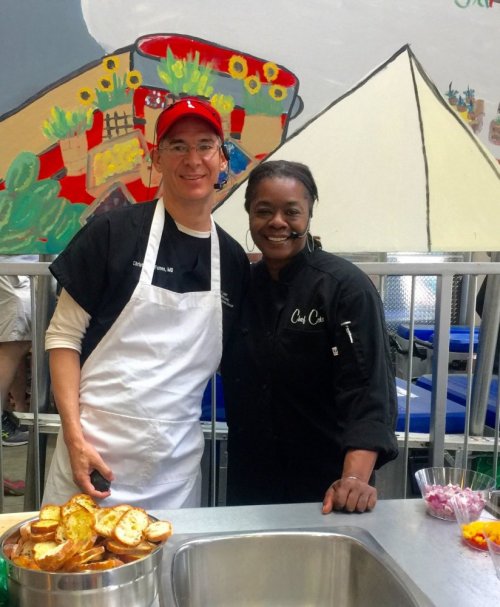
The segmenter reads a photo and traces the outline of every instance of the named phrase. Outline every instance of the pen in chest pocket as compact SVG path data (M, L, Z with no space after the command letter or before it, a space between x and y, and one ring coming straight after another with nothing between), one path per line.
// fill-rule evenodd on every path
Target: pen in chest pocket
M351 321L345 321L339 324L344 328L349 340L351 344L354 343L353 337L352 334L350 327L351 323Z
M354 341L350 326L351 325L351 321L345 321L339 324L344 329L348 339L351 344L355 343L354 342ZM337 346L333 346L332 349L333 356L338 356L340 352Z

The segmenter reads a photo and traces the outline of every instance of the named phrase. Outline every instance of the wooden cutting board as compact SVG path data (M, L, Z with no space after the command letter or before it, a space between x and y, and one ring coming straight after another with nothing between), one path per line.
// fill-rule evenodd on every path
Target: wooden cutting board
M24 512L14 513L0 514L0 535L2 534L11 527L17 524L22 521L27 519L36 517L38 514L38 510L33 512Z

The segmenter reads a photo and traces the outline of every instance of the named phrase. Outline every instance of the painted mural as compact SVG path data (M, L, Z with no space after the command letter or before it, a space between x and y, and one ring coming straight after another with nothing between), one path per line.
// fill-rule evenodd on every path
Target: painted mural
M315 0L311 3L234 0L229 7L217 0L186 0L182 7L160 0L76 0L39 2L28 0L30 20L25 9L12 2L5 10L3 39L6 82L0 93L0 214L0 253L58 254L86 221L107 210L152 199L160 192L161 183L150 162L155 122L162 109L183 95L195 95L210 102L222 113L230 162L227 187L218 194L218 209L237 201L236 191L254 166L272 154L299 132L308 130L318 116L405 44L413 48L443 99L499 161L500 157L500 88L496 57L500 56L500 5L498 1L432 0L405 3L400 0ZM369 116L387 115L387 129L394 128L382 102L371 100L357 117L349 116L352 136L357 137L356 124L371 124ZM319 140L313 147L332 154L338 142ZM366 146L361 139L356 164L367 166ZM15 41L24 39L22 48ZM297 160L308 161L302 154Z
M98 214L120 206L138 203L153 199L161 188L160 177L152 167L149 154L155 143L155 123L162 110L183 96L196 96L209 102L222 115L227 147L230 155L228 187L219 194L219 204L248 173L251 168L276 149L285 137L289 119L300 111L299 82L294 74L273 62L248 55L240 50L224 48L203 40L173 34L157 34L141 37L130 47L103 58L100 64L86 68L50 91L56 96L61 90L61 102L51 105L43 102L47 96L32 102L27 110L39 119L35 126L44 137L36 151L21 151L12 159L0 184L0 241L3 252L10 254L23 252L53 254L60 252L79 228Z

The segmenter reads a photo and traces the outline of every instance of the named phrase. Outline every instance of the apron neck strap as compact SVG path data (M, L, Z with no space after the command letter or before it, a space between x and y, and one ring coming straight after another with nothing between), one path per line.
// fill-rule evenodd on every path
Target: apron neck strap
M152 283L152 280L165 221L165 209L162 197L160 197L156 204L151 227L149 235L147 247L141 272L140 282Z

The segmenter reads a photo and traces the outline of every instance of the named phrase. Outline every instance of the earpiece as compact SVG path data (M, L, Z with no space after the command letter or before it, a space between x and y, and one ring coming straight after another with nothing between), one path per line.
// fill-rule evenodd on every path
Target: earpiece
M230 159L230 155L228 150L225 144L222 144L221 146L221 150L223 154L226 161L229 161Z

